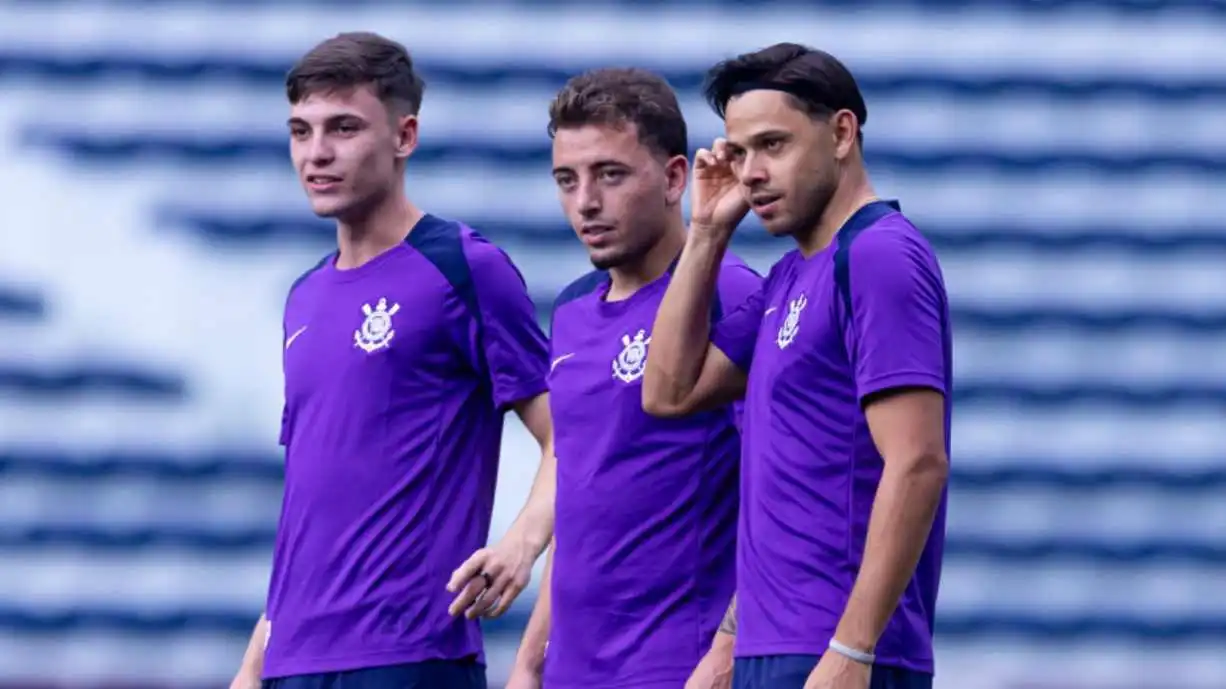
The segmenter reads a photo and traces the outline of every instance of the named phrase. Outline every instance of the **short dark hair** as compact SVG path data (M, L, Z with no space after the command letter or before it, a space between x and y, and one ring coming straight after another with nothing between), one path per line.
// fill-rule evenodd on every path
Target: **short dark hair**
M664 78L647 70L635 68L603 68L589 71L571 78L550 103L548 133L552 139L558 130L594 124L609 125L634 124L640 141L654 151L669 157L688 154L687 126L674 90Z
M286 76L286 93L290 104L296 104L311 95L370 85L384 104L400 113L415 115L419 112L425 87L424 80L416 73L409 51L400 43L371 32L350 32L340 34L318 44L299 60Z
M780 43L757 51L743 54L719 63L709 70L703 87L704 95L709 105L723 119L730 98L754 87L778 90L787 93L799 108L814 117L823 117L845 108L856 115L860 128L867 122L867 107L856 81L845 65L829 53L796 43Z

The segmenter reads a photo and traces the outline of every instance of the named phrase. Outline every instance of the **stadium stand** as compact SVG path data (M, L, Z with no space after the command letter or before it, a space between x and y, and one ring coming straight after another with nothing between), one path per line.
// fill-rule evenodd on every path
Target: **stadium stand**
M281 78L296 54L342 29L373 29L406 42L427 75L422 149L411 162L410 195L430 210L466 220L509 249L542 307L587 264L557 209L548 172L545 104L566 76L591 65L630 64L659 68L680 89L696 148L721 130L696 93L703 68L719 57L785 39L820 45L847 60L869 98L866 149L880 189L897 198L938 246L955 305L957 382L950 537L939 623L939 686L951 689L1125 689L1226 687L1226 299L1226 41L1226 3L1210 0L947 0L514 2L54 0L0 6L0 186L7 189L0 269L0 687L220 687L229 679L263 600L282 477L275 430L280 406L279 313L288 283L328 249L333 229L308 214L287 161ZM535 460L526 431L509 421L495 532L506 527L527 488ZM498 686L532 596L490 626L491 677ZM785 249L749 222L737 239L741 254L762 269Z

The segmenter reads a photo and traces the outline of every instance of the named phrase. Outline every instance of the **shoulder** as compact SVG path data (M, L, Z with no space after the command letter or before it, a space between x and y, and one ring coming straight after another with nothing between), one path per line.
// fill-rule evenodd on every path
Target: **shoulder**
M858 272L870 271L874 274L881 274L905 268L911 271L940 274L935 252L931 244L918 228L899 212L895 212L870 225L840 239L840 251Z
M292 281L287 291L286 302L315 276L334 258L336 252L331 252L323 257Z
M602 270L594 270L576 279L563 288L552 304L551 313L555 314L561 308L566 305L598 292L600 288L608 282L609 278L608 273Z
M738 256L729 252L722 261L718 278L716 295L720 302L716 315L717 320L719 315L718 311L731 311L736 309L747 299L762 288L763 277Z

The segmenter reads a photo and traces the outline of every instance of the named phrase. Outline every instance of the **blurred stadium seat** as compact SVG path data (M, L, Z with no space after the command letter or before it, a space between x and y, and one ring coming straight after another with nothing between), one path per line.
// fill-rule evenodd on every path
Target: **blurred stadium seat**
M343 30L374 29L407 43L429 82L422 114L423 147L411 162L410 196L432 211L466 220L509 249L541 307L588 265L556 207L549 171L545 103L567 76L589 65L630 64L659 68L681 92L696 147L721 131L697 93L703 69L717 58L784 39L819 45L847 60L870 102L865 144L879 190L898 198L939 248L956 311L958 381L950 539L940 615L938 686L951 689L1121 689L1226 687L1226 239L1226 3L1214 0L846 0L835 2L566 1L50 0L0 6L0 185L7 189L0 269L0 687L221 687L233 671L263 598L282 479L274 432L280 407L279 317L286 286L333 242L331 226L308 214L286 157L282 76L295 57L318 40ZM495 530L506 528L527 488L536 459L525 431L509 421ZM509 618L490 625L491 678L499 684L532 595ZM761 269L786 249L750 222L737 239L740 253Z

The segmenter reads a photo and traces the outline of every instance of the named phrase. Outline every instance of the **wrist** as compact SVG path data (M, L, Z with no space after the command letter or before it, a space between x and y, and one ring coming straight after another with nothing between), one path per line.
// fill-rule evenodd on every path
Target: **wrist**
M736 226L731 227L717 223L691 221L687 241L703 244L707 244L719 248L727 247Z
M534 557L539 557L548 546L552 537L552 515L526 513L508 530L507 537L518 542L531 551Z
M875 655L871 649L866 650L862 647L856 647L843 643L836 638L832 638L827 646L830 651L850 660L857 663L868 666L873 666L876 660Z

